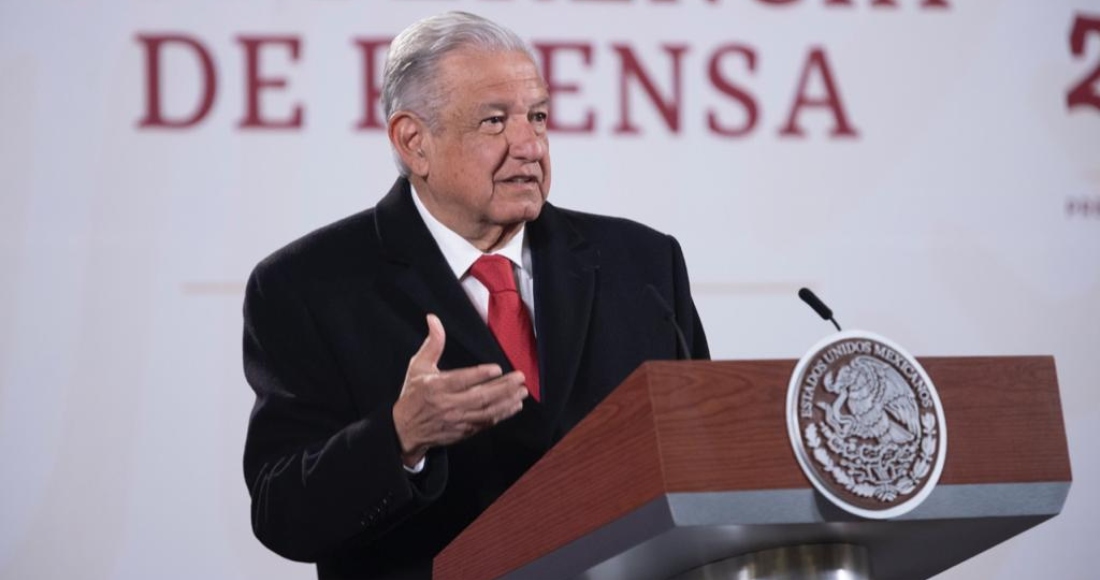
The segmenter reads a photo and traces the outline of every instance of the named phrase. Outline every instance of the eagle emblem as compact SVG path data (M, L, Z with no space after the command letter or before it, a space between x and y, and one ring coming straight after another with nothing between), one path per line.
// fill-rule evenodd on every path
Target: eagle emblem
M825 390L838 396L830 406L820 400L817 404L825 413L826 422L842 437L853 435L865 439L875 439L880 445L890 443L904 444L910 442L919 435L919 415L916 398L899 373L888 365L869 356L859 355L839 370L834 379L831 373L825 376L824 384Z
M931 491L942 469L946 439L942 407L931 381L915 359L884 338L858 331L846 331L815 347L797 366L788 393L788 426L798 462L817 489L837 505L859 516L878 518L894 517L915 508Z

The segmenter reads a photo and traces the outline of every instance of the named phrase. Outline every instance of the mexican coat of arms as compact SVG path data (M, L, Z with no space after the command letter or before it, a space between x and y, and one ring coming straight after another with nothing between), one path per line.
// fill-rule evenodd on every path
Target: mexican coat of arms
M883 519L899 516L917 507L930 494L939 478L946 452L946 426L942 407L934 385L916 359L883 337L860 331L845 331L825 339L799 361L789 385L787 403L788 430L798 463L817 490L834 504L851 513L870 518Z

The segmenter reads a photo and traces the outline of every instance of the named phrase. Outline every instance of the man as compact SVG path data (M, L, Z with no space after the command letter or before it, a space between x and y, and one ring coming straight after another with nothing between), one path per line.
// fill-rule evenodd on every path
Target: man
M563 210L546 203L551 177L547 132L548 93L528 49L515 34L473 14L449 13L417 22L392 43L382 93L389 135L402 177L375 207L313 232L262 261L250 277L245 302L245 374L256 393L244 457L255 534L267 547L290 559L316 562L321 578L429 578L432 558L644 360L708 356L705 336L691 299L684 262L676 240L633 222ZM670 305L686 336L682 347L668 318Z

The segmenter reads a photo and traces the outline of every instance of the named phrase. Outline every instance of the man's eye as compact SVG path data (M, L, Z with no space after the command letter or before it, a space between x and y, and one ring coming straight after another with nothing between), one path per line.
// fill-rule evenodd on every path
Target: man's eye
M486 126L498 126L503 125L504 121L504 116L493 116L482 120L482 124Z
M536 112L531 115L531 121L539 123L545 123L548 119L548 114L545 112Z

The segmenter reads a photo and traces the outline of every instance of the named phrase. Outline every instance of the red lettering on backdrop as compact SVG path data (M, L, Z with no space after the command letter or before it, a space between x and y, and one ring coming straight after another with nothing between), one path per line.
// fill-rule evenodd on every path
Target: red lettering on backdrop
M668 128L674 133L680 133L680 110L682 90L681 77L681 57L688 47L684 45L663 45L662 49L672 58L672 89L673 95L671 99L662 99L656 87L637 59L631 48L627 45L613 44L612 48L619 56L621 61L620 84L620 123L613 128L614 132L622 134L636 134L640 132L639 127L632 122L630 115L628 83L632 77L640 82L647 95L656 107Z
M144 116L138 120L138 128L189 128L206 119L215 101L218 83L213 55L200 40L181 34L140 34L135 37L144 49L146 74L146 107ZM668 75L653 74L630 45L614 44L610 47L619 59L619 121L612 129L614 134L640 134L644 128L636 120L631 104L631 91L644 95L656 109L657 116L674 135L681 131L683 91L682 67L688 44L666 44L659 47L670 63ZM750 78L756 71L758 55L753 47L731 42L710 51L706 72L709 83L729 105L705 109L708 132L723 137L741 137L751 134L759 124L762 105L745 86L733 81L740 76L729 71L730 63L743 63ZM288 88L288 78L262 74L260 59L272 44L288 52L291 64L299 61L302 40L295 36L242 36L237 38L246 58L244 68L245 110L238 127L296 129L304 125L304 106L295 102L281 119L262 114L262 92ZM850 122L824 49L812 46L806 58L786 122L778 129L781 137L805 137L800 118L805 109L825 109L834 119L831 137L857 137L859 132ZM202 72L199 103L188 114L164 114L162 79L170 78L163 63L167 47L194 54ZM383 54L390 38L361 38L352 40L363 58L362 115L355 125L358 130L384 130L386 121L380 111ZM596 47L586 42L544 42L535 44L552 99L557 100L563 95L583 96L583 82L561 80L559 68L564 56L573 56L580 64L571 71L590 69ZM580 117L566 121L552 114L550 128L557 132L594 134L599 108L588 106L580 108ZM1091 84L1100 74L1097 70L1071 93L1070 102L1100 107L1100 96ZM1071 50L1082 55L1087 33L1100 31L1100 21L1080 18L1071 39ZM821 89L809 89L815 74L821 78ZM663 84L654 80L661 76L671 79ZM743 110L743 117L738 118L737 109Z
M729 44L717 48L711 57L708 69L708 73L711 83L719 92L740 102L745 111L745 120L742 125L733 127L721 125L716 110L710 109L707 113L707 121L709 129L715 134L731 137L740 137L749 134L754 128L758 119L758 111L756 102L752 95L740 89L721 75L720 61L727 55L739 55L743 57L749 72L755 72L756 64L756 54L753 48L736 44Z
M363 117L356 123L356 128L361 130L372 129L384 129L388 120L383 119L379 113L380 109L382 77L382 67L378 66L378 55L382 49L388 48L393 38L371 38L367 39L355 39L354 43L359 47L363 61L363 102L364 110Z
M836 123L830 135L836 137L858 137L857 132L851 125L833 79L833 75L826 59L823 49L815 48L810 51L801 75L795 101L792 105L786 124L780 129L780 136L805 137L804 131L797 123L797 118L802 109L809 107L825 107L831 111ZM819 72L826 93L824 97L810 97L807 93L807 87L811 75L815 70Z
M1092 107L1100 111L1100 62L1097 62L1089 75L1081 80L1070 89L1067 94L1067 109L1072 109L1076 107ZM1100 41L1100 18L1092 18L1077 14L1070 35L1069 41L1072 55L1079 58L1084 56L1085 42L1087 35L1096 35Z
M214 102L216 89L216 75L213 61L207 49L195 38L180 34L145 35L140 34L135 37L144 46L146 61L146 104L145 115L137 122L140 128L166 128L179 129L191 127L203 120L211 109ZM161 49L168 44L175 44L182 48L188 49L197 56L198 62L202 70L203 79L201 95L197 106L190 114L171 119L166 118L163 111L161 97Z
M592 44L578 43L547 43L533 43L540 56L543 76L552 104L558 100L557 95L580 93L580 86L575 83L560 82L556 76L554 67L555 55L560 52L569 51L578 52L586 68L592 64ZM564 133L592 133L595 129L595 112L589 108L584 111L583 122L568 124L564 122L552 111L548 121L548 129Z
M258 36L252 37L240 36L236 39L243 45L245 53L245 78L246 108L245 115L237 126L244 128L285 129L300 128L303 122L303 112L301 104L295 104L289 117L281 120L266 119L261 116L260 97L261 90L284 89L289 85L285 77L263 77L260 71L260 49L265 45L282 45L289 49L290 61L298 61L300 50L300 39L292 36Z

